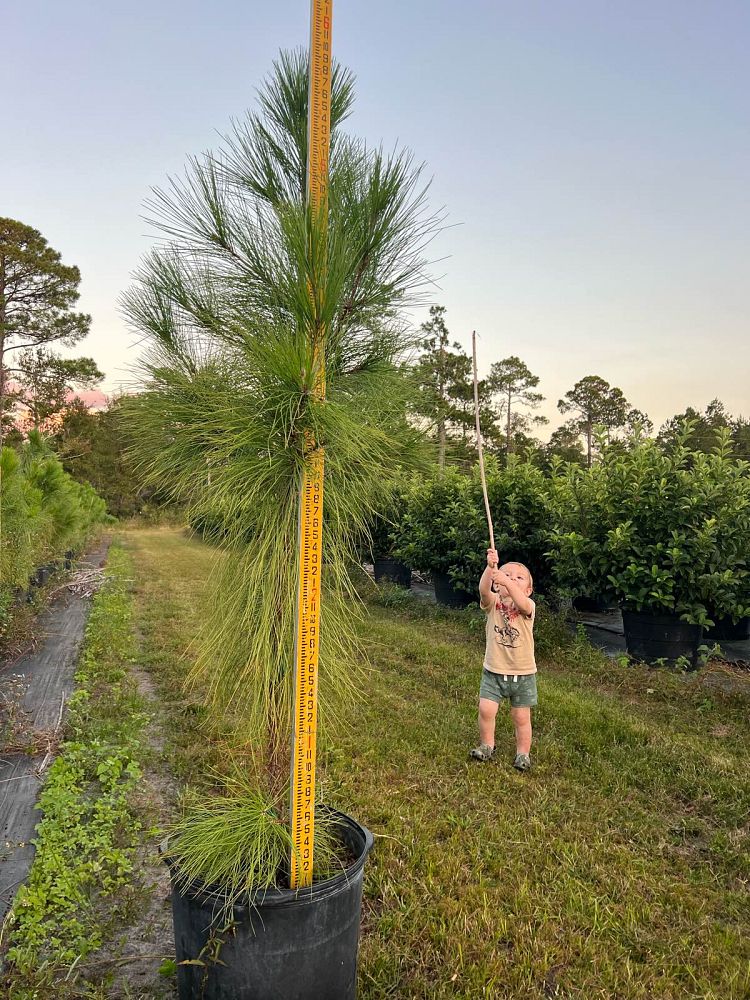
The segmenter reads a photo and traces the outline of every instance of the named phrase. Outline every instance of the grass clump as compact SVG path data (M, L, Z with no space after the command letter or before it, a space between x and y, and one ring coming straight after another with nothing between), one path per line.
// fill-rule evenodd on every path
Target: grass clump
M183 892L198 887L221 892L225 911L230 911L234 905L253 902L254 896L282 885L288 874L289 859L294 849L290 831L283 819L279 805L243 777L224 779L222 796L209 799L192 790L184 799L185 816L173 827L166 855L174 864L173 875ZM316 818L315 878L328 878L337 867L337 845L332 821L323 811Z
M288 829L279 819L277 811L270 799L254 788L230 789L220 798L206 800L194 793L186 798L188 815L175 825L166 855L175 863L174 874L184 892L199 885L208 889L218 886L230 900L229 907L243 896L273 887L291 849L291 837Z

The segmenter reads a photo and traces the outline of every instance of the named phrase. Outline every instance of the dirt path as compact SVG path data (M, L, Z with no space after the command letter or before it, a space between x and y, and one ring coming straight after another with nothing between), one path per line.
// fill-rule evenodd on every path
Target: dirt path
M30 842L39 818L36 803L45 768L51 761L62 724L66 702L73 690L75 669L90 607L90 599L65 592L40 614L37 626L38 641L35 648L17 660L0 668L0 694L23 730L23 744L32 752L20 752L13 746L13 735L7 751L0 749L0 891L0 920L5 916L20 885L26 878L34 856L34 849ZM80 561L79 568L100 568L105 564L109 543L107 539Z
M144 818L144 835L138 848L135 865L138 883L131 920L116 933L113 941L107 943L106 955L92 956L91 962L83 964L83 977L96 981L108 974L107 998L135 1000L167 1000L176 996L175 976L164 976L160 971L164 959L175 956L168 871L159 856L158 849L163 829L173 817L178 788L164 759L163 709L149 674L140 666L133 664L130 671L152 716L145 733L149 751L135 805Z

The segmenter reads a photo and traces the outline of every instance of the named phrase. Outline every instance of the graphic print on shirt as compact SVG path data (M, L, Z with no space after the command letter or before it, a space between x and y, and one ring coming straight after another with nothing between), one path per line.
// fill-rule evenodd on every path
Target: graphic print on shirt
M500 612L503 623L502 627L496 624L494 626L494 631L496 635L496 640L499 644L509 648L516 648L517 642L521 632L511 624L519 617L519 613L515 607L508 609L500 602L496 602L496 610Z

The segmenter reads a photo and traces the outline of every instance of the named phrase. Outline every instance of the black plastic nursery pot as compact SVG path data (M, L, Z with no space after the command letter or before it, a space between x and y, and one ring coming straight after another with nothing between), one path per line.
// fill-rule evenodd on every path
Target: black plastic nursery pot
M656 614L623 610L622 615L627 651L634 658L651 663L662 660L672 663L685 657L693 668L697 666L698 652L702 637L702 626L687 624L677 616L669 614Z
M456 589L450 577L447 573L437 572L436 571L431 574L434 586L436 602L441 605L454 608L463 608L478 599L462 590Z
M735 624L730 617L724 618L716 617L714 625L705 630L704 634L705 640L718 641L746 641L750 636L750 616L739 619Z
M197 886L186 892L175 883L175 864L166 857L172 881L172 902L176 950L178 993L181 1000L355 1000L357 963L364 864L374 842L371 832L344 813L329 809L355 859L345 872L298 891L288 889L270 890L256 896L247 904L233 906L233 927L223 932L220 925L225 898L215 887ZM218 937L222 941L217 954L213 949ZM201 964L184 965L179 963L198 960Z
M606 599L599 597L593 597L585 595L579 595L574 597L572 603L575 610L601 613L606 611L610 605Z
M389 580L393 583L399 586L407 589L411 588L411 567L400 561L392 558L380 557L374 558L374 575L376 582L380 583L385 580Z

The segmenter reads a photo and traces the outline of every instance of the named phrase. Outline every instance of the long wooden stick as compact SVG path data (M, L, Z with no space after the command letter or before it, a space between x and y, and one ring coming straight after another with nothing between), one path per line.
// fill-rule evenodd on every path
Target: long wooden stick
M495 549L493 526L487 490L483 454L483 448L480 424L480 417L478 391L476 340L476 332L472 331L473 366L473 380L477 445L479 461L480 474L489 533L490 547Z

